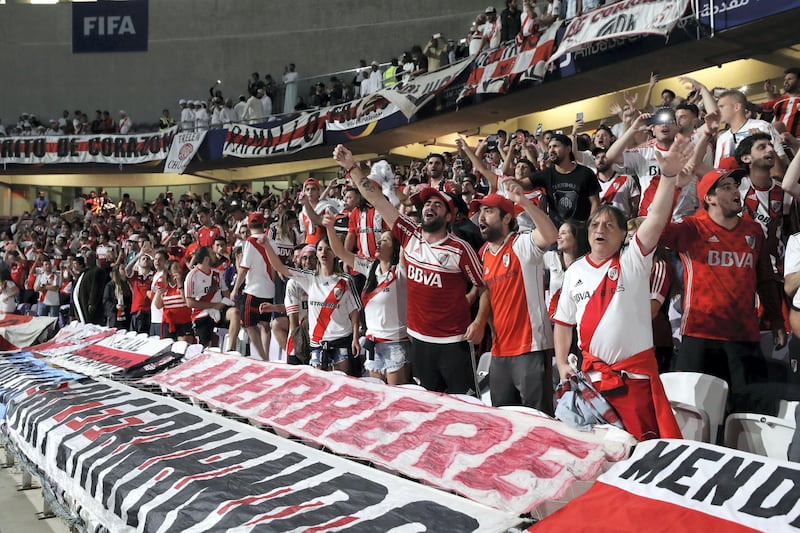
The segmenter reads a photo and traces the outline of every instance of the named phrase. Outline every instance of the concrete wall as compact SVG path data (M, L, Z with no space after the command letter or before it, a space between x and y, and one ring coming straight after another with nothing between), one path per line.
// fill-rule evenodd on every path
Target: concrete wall
M15 122L22 112L35 113L42 121L59 116L62 110L82 109L92 121L95 108L110 110L115 120L119 109L125 109L136 123L156 123L163 106L176 113L178 98L205 98L214 80L221 79L224 96L235 98L245 91L250 72L270 73L279 80L285 64L295 63L301 78L357 67L359 59L386 61L417 44L423 46L434 32L456 40L465 36L474 17L486 9L487 0L399 0L391 1L361 0L149 0L149 51L125 53L73 54L71 48L72 31L71 4L31 5L10 3L0 6L0 71L3 75L3 96L0 100L0 117L5 125ZM504 4L497 2L498 12Z

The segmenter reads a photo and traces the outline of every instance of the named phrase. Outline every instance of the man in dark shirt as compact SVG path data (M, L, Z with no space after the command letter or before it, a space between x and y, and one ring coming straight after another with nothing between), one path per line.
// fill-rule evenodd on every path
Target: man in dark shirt
M548 168L533 175L530 179L532 188L540 187L546 189L549 214L557 228L565 221L570 220L587 221L590 215L600 204L599 194L600 185L593 171L587 167L576 163L572 148L572 141L564 134L554 134L551 138L548 145L548 157L550 164Z

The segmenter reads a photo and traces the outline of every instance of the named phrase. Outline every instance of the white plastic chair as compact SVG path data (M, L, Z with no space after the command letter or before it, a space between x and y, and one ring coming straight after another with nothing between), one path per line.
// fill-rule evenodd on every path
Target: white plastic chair
M185 359L189 359L196 356L201 354L204 350L204 346L198 343L194 344L188 346L185 352Z
M172 344L171 349L172 353L185 354L189 346L189 344L185 341L177 341Z
M706 374L691 372L669 372L660 375L668 399L672 402L680 402L704 411L708 415L709 425L709 442L715 445L718 441L719 430L724 421L728 392L728 384L722 379Z
M708 414L703 410L693 406L680 402L674 401L669 401L684 439L693 440L704 442L709 442L710 438L710 424Z
M725 424L724 441L726 446L740 450L786 461L788 448L796 429L794 422L790 423L785 419L766 415L750 413L735 413L728 416Z

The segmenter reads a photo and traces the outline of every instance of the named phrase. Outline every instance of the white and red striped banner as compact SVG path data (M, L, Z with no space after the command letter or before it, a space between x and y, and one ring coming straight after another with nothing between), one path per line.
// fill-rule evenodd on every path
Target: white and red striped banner
M630 443L606 437L605 431L590 433L573 430L561 422L541 417L466 403L451 396L378 384L304 367L266 363L233 356L204 354L172 369L145 380L262 424L274 427L306 440L323 445L335 453L364 459L441 488L459 493L479 503L517 514L528 512L544 501L560 498L575 480L592 480L606 462L619 460L628 455Z
M740 533L757 531L772 532L800 531L800 464L777 460L715 445L683 440L650 440L638 444L632 457L613 466L584 494L529 529L533 533L575 531L667 531L671 533L710 532Z
M105 134L50 136L10 137L0 139L0 164L56 164L91 163L135 164L161 160L167 157L177 126L161 132L126 135L109 135Z
M266 122L263 127L241 124L225 124L226 137L222 155L243 158L255 158L292 153L323 143L325 126L330 108L323 109L300 113L291 119L275 125Z

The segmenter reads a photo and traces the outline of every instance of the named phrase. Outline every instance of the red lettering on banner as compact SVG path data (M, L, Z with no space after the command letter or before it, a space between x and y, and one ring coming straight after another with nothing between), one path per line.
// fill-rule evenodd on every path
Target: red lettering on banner
M250 505L257 504L270 499L292 492L292 489L288 488L281 488L266 494L251 496L235 500L229 501L216 511L218 515L225 515L233 509L242 505Z
M309 419L302 429L319 438L333 423L364 413L363 405L377 405L380 401L382 395L361 387L356 387L348 384L344 384L315 402L307 404L302 408L306 411L316 411L324 415ZM291 421L276 419L275 422L280 425L292 423Z
M297 370L290 368L278 368L270 369L269 373L265 373L264 364L252 363L237 370L235 374L225 376L224 381L218 380L209 382L203 389L212 389L218 386L223 386L224 392L212 398L216 401L234 405L247 400L247 405L251 405L253 401L252 396L255 395L259 405L265 397L271 395L272 384L279 386L297 374ZM250 398L244 398L250 393ZM249 369L252 373L248 374Z
M230 364L229 360L222 360L206 369L190 375L185 375L176 374L176 378L171 375L164 376L165 385L177 387L184 387L190 390L200 383L204 383L219 382L218 378L225 370L229 368Z
M135 425L139 425L144 423L144 421L137 417L125 417L122 423L110 426L106 426L101 428L94 428L85 432L84 435L87 439L92 441L104 434L112 433L118 430Z
M228 374L221 380L218 375L216 379L210 379L196 384L193 388L197 394L209 392L222 385L238 392L240 387L245 387L255 376L256 380L263 371L263 366L247 362L241 366L237 366L234 373ZM240 396L235 392L231 393L230 400L225 400L235 402Z
M67 427L75 431L77 431L89 424L114 416L122 414L122 410L116 408L102 409L100 414L83 418L77 417L67 423Z
M306 504L294 505L286 507L275 513L260 515L256 518L244 524L246 526L252 526L261 523L297 515L303 511L321 507L326 503L319 501L315 501ZM290 493L295 492L291 489L285 489L287 490L275 491L279 495L283 495L279 493ZM264 498L258 497L259 500ZM308 529L303 530L308 532ZM253 503L259 503L258 501Z
M67 418L71 416L75 413L88 409L92 409L98 407L102 405L102 403L98 401L94 401L86 403L70 406L57 414L52 418L57 422L63 422Z
M306 416L312 416L316 413L304 411L304 406L306 401L331 389L335 385L324 377L318 377L306 374L295 377L270 390L264 391L263 382L259 390L262 394L236 406L240 409L260 408L257 416L267 420L277 420L296 412L295 421ZM269 374L273 374L271 368Z
M513 433L512 423L492 413L483 413L449 410L436 413L436 418L422 423L415 431L401 434L389 445L376 449L375 453L384 460L393 461L401 454L419 448L423 448L419 459L414 466L439 477L450 467L455 457L459 456L483 454L493 447L507 441ZM448 429L455 424L473 426L474 433L466 435L448 434Z
M409 425L417 422L419 415L432 413L438 410L438 406L411 398L404 397L393 402L386 407L372 412L369 416L353 423L350 427L330 435L329 441L347 444L365 450L379 443L372 435L389 435L398 434L406 431Z
M507 481L507 477L518 471L525 471L540 479L551 479L563 471L564 465L541 458L551 449L557 449L565 451L579 458L584 458L598 446L565 436L548 428L536 427L514 443L502 453L492 454L478 467L467 469L457 474L454 479L476 490L497 491L500 498L513 498L525 495L530 488L519 486Z

